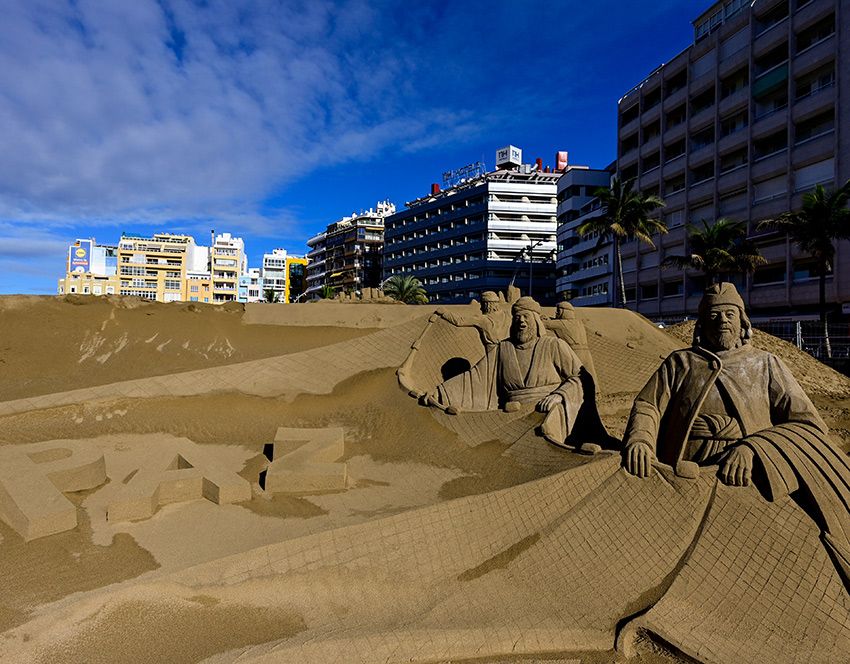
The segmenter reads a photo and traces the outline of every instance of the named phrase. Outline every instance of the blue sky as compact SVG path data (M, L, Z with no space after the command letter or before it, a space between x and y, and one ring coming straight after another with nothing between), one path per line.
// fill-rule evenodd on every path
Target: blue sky
M189 232L206 245L211 228L244 237L251 266L274 246L304 254L306 239L337 219L388 198L398 206L425 193L444 171L481 159L492 169L496 149L510 143L522 148L527 162L538 156L551 165L556 150L569 150L571 162L603 167L615 158L616 101L625 91L691 43L691 20L710 4L700 0L550 0L546 2L503 0L360 2L241 0L4 0L0 38L0 293L54 293L69 241L93 236L101 243L116 243L121 233Z

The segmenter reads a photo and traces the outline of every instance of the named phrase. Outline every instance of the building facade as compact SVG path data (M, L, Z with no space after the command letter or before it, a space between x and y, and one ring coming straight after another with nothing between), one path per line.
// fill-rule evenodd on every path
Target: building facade
M232 236L230 233L223 233L214 237L215 241L210 248L210 269L213 287L213 303L224 303L238 300L238 287L239 279L243 274L247 274L247 257L245 253L243 240Z
M117 247L109 245L98 245L93 237L88 239L78 239L68 248L65 277L58 280L58 294L69 294L114 295L120 292L120 281L117 274Z
M587 221L602 214L603 209L595 194L598 189L608 187L616 165L612 164L608 169L592 169L585 167L569 167L557 182L557 238L558 242L556 290L559 296L581 306L608 305L615 291L612 269L614 262L612 243L608 240L601 241L597 235L579 236L576 229Z
M555 300L555 275L557 184L560 174L543 168L540 160L534 165L522 163L521 149L509 146L497 152L497 169L455 184L444 190L434 184L429 195L407 203L406 209L388 218L384 256L384 276L411 275L419 279L432 302L464 303L488 290L503 291L512 283L542 302L550 302Z
M242 303L253 303L265 301L263 287L262 273L260 268L249 268L246 274L240 275L238 282L238 301Z
M306 257L291 256L287 256L285 264L286 268L286 281L283 302L288 303L298 302L304 295L307 289L307 269L308 261Z
M120 278L120 294L136 296L162 302L184 301L188 299L187 284L187 272L198 265L206 262L207 248L195 245L193 236L160 233L149 237L122 235L118 247L118 274Z
M850 57L850 7L842 0L729 0L714 3L694 21L695 42L623 96L618 105L618 168L621 179L636 178L639 190L661 195L668 203L662 213L671 232L659 239L659 252L632 243L624 244L624 274L630 306L655 319L694 314L705 280L695 272L658 268L666 255L687 254L686 224L726 217L746 222L750 238L756 240L768 263L750 278L738 280L745 300L755 317L772 317L793 311L797 314L815 311L819 291L813 263L778 233L759 231L758 222L801 207L803 194L819 184L835 188L850 179L850 104L838 102L850 92L850 67L839 65ZM836 306L850 301L850 243L839 242L833 276L828 279L827 298Z
M378 287L381 282L385 219L395 212L395 205L388 201L382 201L367 211L351 215L327 226L326 230L307 241L309 249L306 266L307 298L318 298L323 287L328 286L339 292L349 291L354 292L366 287Z

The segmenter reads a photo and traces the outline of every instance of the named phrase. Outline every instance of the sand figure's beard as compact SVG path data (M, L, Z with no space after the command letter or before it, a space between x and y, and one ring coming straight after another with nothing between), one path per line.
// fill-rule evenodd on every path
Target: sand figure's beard
M710 343L719 351L730 350L736 347L740 340L739 336L732 330L719 330L708 335L706 335Z
M535 332L532 328L528 327L523 329L517 328L514 330L513 339L516 344L520 345L524 345L532 341L536 337Z

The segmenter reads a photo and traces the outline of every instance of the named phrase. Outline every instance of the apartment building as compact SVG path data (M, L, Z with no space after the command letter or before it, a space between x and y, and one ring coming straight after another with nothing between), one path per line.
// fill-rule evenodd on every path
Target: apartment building
M323 286L329 286L339 292L350 291L355 292L367 287L378 287L381 282L385 219L395 212L395 205L388 201L380 201L374 208L345 217L327 226L326 230L311 238L307 243L309 248L306 267L307 297L317 298Z
M384 254L384 278L399 274L418 277L432 302L464 303L488 290L503 291L513 283L542 302L555 301L555 275L557 184L560 174L544 168L540 159L534 165L522 163L522 151L513 145L497 151L497 170L490 172L479 172L444 189L436 184L432 185L430 194L406 203L406 209L388 218ZM560 153L563 163L566 168L566 153Z
M242 238L233 237L230 233L223 233L216 236L214 242L210 248L210 271L212 279L213 303L224 303L238 300L238 285L240 276L247 273L247 259Z
M283 303L293 303L298 301L305 294L307 287L307 269L308 261L306 257L292 256L287 256L285 264L285 270L286 278Z
M612 270L614 264L613 247L610 241L600 243L598 235L578 236L576 229L588 220L601 215L604 211L594 193L600 188L607 188L617 165L613 164L606 169L593 169L581 166L569 166L557 183L557 239L558 243L556 292L578 306L606 305L611 303L615 291Z
M695 272L659 268L665 256L688 253L685 224L725 217L746 221L750 237L756 240L769 264L738 283L754 317L813 313L819 296L813 263L778 233L758 231L757 222L800 207L803 194L819 183L832 188L850 179L850 105L839 101L850 92L850 7L842 0L728 0L714 3L694 21L694 43L625 94L618 103L618 168L621 179L636 178L638 189L663 196L668 206L661 212L671 232L659 239L659 252L631 243L623 245L625 287L630 305L647 316L662 318L694 314L705 281ZM838 245L836 265L827 286L827 298L837 307L850 301L850 242Z
M77 239L68 247L65 276L58 280L58 286L57 290L59 294L76 294L109 295L117 294L120 289L120 281L117 274L117 246L107 245L98 245L93 237L88 239Z
M253 303L265 301L265 294L263 288L263 282L261 268L249 268L247 272L239 277L238 284L238 301L244 303Z
M120 295L131 295L162 302L183 301L188 300L187 283L187 273L201 266L206 267L207 254L208 248L195 245L193 236L164 233L160 233L149 237L122 235L118 247L118 274L120 278Z

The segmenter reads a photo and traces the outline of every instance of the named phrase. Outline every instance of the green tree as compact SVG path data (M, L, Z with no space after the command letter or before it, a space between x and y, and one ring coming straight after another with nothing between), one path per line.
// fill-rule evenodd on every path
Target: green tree
M273 303L277 301L277 296L276 292L272 289L265 289L264 292L264 298L267 303Z
M620 301L622 307L626 307L626 296L622 265L621 245L623 241L637 240L655 249L652 235L656 233L668 233L665 222L648 216L655 210L665 205L664 200L658 196L643 193L634 189L634 178L623 182L617 177L613 177L610 188L598 188L594 194L600 201L604 209L604 214L588 220L579 225L576 230L581 237L598 234L600 245L608 236L613 239L615 249Z
M674 266L681 269L692 268L705 274L708 283L713 284L725 279L732 273L752 273L759 266L767 262L760 254L754 242L746 239L746 223L727 218L721 218L711 225L705 220L701 220L702 227L688 223L687 230L690 254L686 255L672 255L665 258L662 266L669 267Z
M325 284L320 289L318 293L321 299L333 299L336 295L336 289L329 285Z
M826 301L826 279L832 268L835 252L835 241L842 239L850 239L850 210L847 205L850 200L850 179L843 186L835 190L827 190L820 184L803 196L803 204L801 210L782 214L778 218L761 221L759 229L767 228L784 232L804 252L815 260L819 283L819 296L820 320L823 327L827 356L832 357L828 328L828 313Z
M385 295L395 300L409 304L420 304L429 302L424 288L421 283L416 277L405 275L394 275L386 280L383 285L383 291Z

